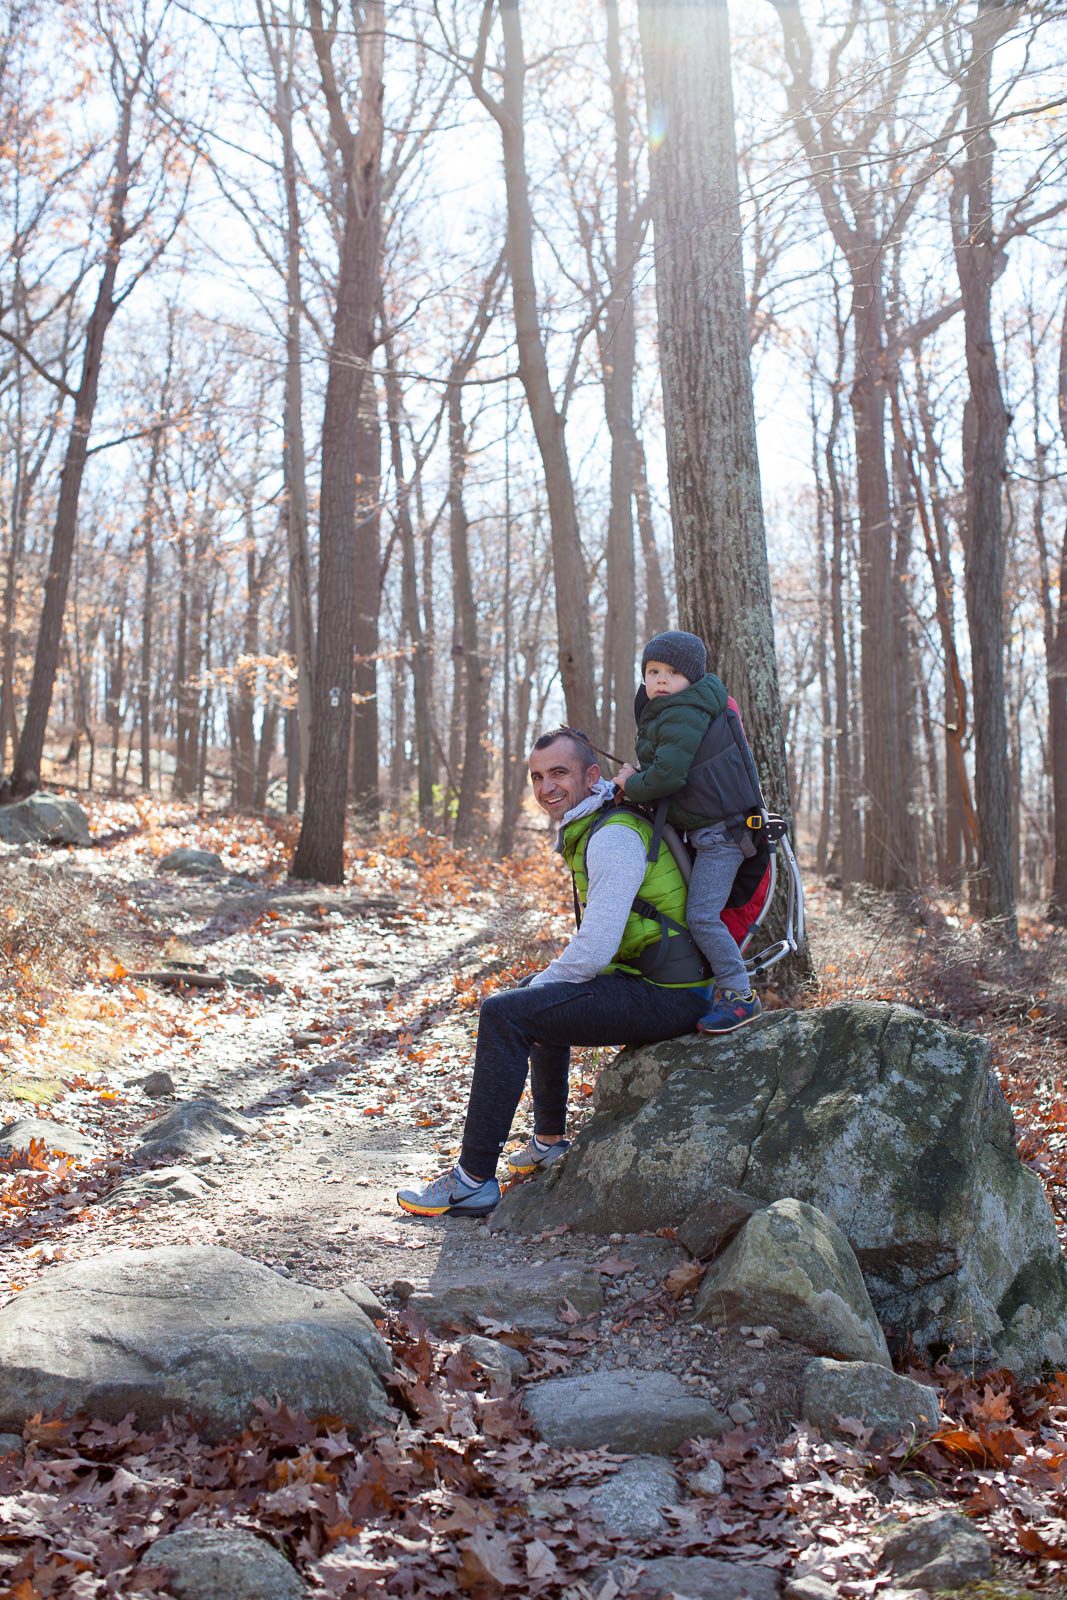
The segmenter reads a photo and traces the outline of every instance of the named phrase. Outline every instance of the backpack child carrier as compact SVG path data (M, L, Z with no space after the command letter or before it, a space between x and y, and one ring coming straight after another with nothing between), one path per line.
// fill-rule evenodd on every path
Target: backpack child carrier
M736 702L731 696L724 711L712 720L696 752L684 787L657 803L647 859L656 860L661 839L667 843L688 886L694 854L687 840L666 820L671 800L690 811L722 819L744 855L721 918L740 948L749 974L755 977L802 947L804 936L804 906L802 882L784 818L767 812L755 764ZM746 954L757 931L769 912L781 874L787 884L784 936L753 956ZM639 717L649 697L642 686L635 699L635 715Z

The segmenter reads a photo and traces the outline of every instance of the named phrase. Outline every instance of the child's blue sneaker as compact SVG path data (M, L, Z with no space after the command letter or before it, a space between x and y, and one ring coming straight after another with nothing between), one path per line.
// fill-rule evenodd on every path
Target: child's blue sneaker
M495 1177L479 1183L473 1182L457 1166L432 1180L420 1189L415 1188L398 1191L396 1198L401 1208L414 1215L432 1217L448 1214L455 1214L478 1217L486 1215L494 1209L501 1199L500 1185Z
M762 1005L757 995L751 990L746 996L733 989L724 989L718 993L714 1005L697 1023L698 1030L704 1033L714 1035L724 1034L735 1030L754 1020L762 1014Z

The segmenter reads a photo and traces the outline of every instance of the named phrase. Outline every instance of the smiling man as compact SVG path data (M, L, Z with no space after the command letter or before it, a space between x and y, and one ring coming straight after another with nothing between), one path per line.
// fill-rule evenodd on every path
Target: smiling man
M508 1158L509 1175L531 1172L552 1162L569 1148L565 1127L571 1046L649 1044L693 1032L708 1003L707 970L684 924L686 887L668 846L660 841L654 861L648 859L653 824L641 815L616 807L616 786L603 778L592 748L582 735L560 729L537 740L530 758L530 778L537 804L560 826L556 844L572 874L580 920L578 930L558 957L515 989L490 995L481 1006L473 1075L459 1163L422 1188L399 1191L398 1204L413 1215L486 1215L501 1199L496 1170L529 1071L534 1113L533 1137Z

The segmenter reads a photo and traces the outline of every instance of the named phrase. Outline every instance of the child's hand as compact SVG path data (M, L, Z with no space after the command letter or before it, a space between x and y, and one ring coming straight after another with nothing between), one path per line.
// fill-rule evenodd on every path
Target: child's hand
M636 775L638 769L628 763L624 763L616 774L615 781L620 787L624 787L628 779L632 776Z

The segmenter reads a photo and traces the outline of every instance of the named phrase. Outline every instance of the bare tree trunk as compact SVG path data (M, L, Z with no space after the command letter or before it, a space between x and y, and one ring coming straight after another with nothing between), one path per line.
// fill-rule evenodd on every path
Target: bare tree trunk
M380 737L378 687L379 617L381 593L380 552L382 445L377 389L370 373L363 385L356 452L357 480L355 547L357 605L354 640L354 685L350 785L351 801L356 817L371 827L377 827L381 805L379 782L379 749Z
M1046 916L1054 922L1067 922L1067 530L1061 543L1058 565L1058 598L1054 612L1049 577L1049 561L1044 526L1043 451L1038 458L1039 493L1035 510L1035 527L1040 563L1040 589L1044 621L1049 712L1048 717L1048 753L1053 799L1053 856L1052 887ZM1058 375L1058 414L1062 434L1067 444L1067 313L1065 309L1061 332Z
M645 596L644 639L650 639L669 628L669 611L661 562L655 535L647 476L646 458L642 438L635 434L635 472L634 495L645 576Z
M357 607L368 608L373 597L357 594L356 484L361 395L369 362L380 269L384 0L366 0L360 32L361 86L359 125L354 135L346 120L332 57L333 30L325 28L321 0L308 0L311 30L333 136L344 165L344 218L322 437L319 594L311 731L304 817L291 871L295 877L340 884L344 876L344 837ZM375 753L374 792L378 789Z
M965 586L972 661L975 738L975 793L978 824L978 855L971 883L971 907L1013 949L1018 943L1012 858L1004 671L1002 498L1008 418L1001 391L992 327L991 297L997 267L993 231L993 140L989 129L991 67L995 44L1014 19L1017 8L1000 0L981 0L971 29L972 49L962 83L966 115L965 160L954 180L951 207L954 247L964 310L965 345L970 395L964 433L967 523Z
M710 668L720 674L740 704L770 806L789 812L789 796L756 444L744 285L727 9L722 3L685 4L675 0L641 0L639 12L651 120L667 119L671 136L652 151L650 199L655 231L656 285L677 585L682 622L706 640Z
M831 540L830 580L830 611L834 660L835 744L839 841L839 868L843 893L847 896L861 877L863 859L860 815L858 805L857 763L852 732L852 703L849 642L846 634L845 559L845 509L837 461L838 437L842 415L841 397L844 369L845 329L835 291L837 352L836 369L831 388L831 415L824 451L830 500Z
M499 0L504 46L504 69L501 101L489 94L483 83L485 50L497 0L484 0L479 44L472 73L472 87L497 121L501 134L507 206L507 254L512 287L519 375L524 388L544 470L552 540L560 673L569 723L597 739L599 732L587 601L588 583L581 547L576 501L566 444L564 417L554 401L540 321L533 258L533 230L525 152L523 109L525 64L518 0Z
M636 621L633 498L635 471L635 440L633 398L635 356L634 267L639 233L635 221L635 188L630 146L631 121L627 78L621 65L617 0L606 0L606 52L612 95L614 132L615 228L610 294L599 331L605 394L605 413L611 439L610 497L607 542L607 607L602 728L611 749L632 738L634 677L636 654Z
M422 621L418 590L415 535L411 514L411 485L404 468L400 423L401 396L391 339L386 341L386 398L393 473L396 485L396 522L401 548L401 603L403 627L411 644L410 664L413 687L419 823L426 828L432 826L434 805L432 743L430 712L430 662Z
M131 179L130 141L134 101L139 91L149 44L143 37L136 73L124 81L109 200L109 240L93 309L87 324L79 386L74 398L74 412L61 477L51 553L27 707L12 770L11 787L13 795L26 794L39 787L42 754L57 667L77 529L78 503L88 452L88 441L96 405L106 332L117 308L115 289L121 250L126 237L125 211Z
M284 22L272 11L269 19L257 0L261 28L270 61L275 85L274 119L282 142L282 171L286 205L284 230L286 305L286 359L283 454L284 510L289 556L289 586L292 640L297 676L297 703L292 734L298 741L296 756L301 782L306 778L310 731L314 645L313 638L301 362L303 301L300 264L301 244L301 220L297 187L297 163L293 134L293 62L297 29L291 5ZM299 803L299 786L291 783L286 808L295 813ZM286 46L282 48L282 28L286 29Z

